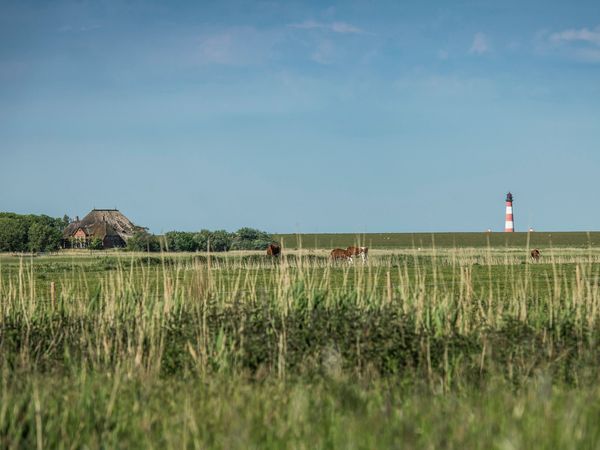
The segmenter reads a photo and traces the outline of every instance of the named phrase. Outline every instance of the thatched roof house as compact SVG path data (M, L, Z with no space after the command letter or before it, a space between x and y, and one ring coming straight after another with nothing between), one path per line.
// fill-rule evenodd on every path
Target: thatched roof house
M69 224L65 229L63 233L63 248L87 248L94 239L101 239L103 248L125 247L127 241L135 232L141 228L136 226L124 215L119 211L115 209L94 209L81 220L77 219Z

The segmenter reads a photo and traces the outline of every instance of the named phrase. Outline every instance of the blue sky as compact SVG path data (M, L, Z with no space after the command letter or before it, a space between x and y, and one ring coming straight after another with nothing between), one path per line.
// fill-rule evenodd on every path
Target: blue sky
M256 227L274 232L477 231L503 229L505 192L514 191L516 230L600 230L600 208L596 207L600 161L600 1L317 2L269 1L0 1L0 210L61 216L85 215L91 208L115 207L153 231Z

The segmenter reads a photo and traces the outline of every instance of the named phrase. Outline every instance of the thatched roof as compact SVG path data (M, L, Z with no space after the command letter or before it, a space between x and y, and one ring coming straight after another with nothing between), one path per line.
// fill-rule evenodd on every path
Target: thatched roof
M138 228L124 215L119 211L115 209L94 209L81 220L72 222L66 228L63 233L63 237L66 238L73 236L80 228L85 232L88 237L96 237L103 238L107 236L118 236L125 241L130 238Z

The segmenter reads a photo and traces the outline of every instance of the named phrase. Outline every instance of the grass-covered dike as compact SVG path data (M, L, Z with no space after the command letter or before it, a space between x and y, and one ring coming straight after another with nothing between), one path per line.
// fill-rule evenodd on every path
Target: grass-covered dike
M356 244L378 249L444 248L448 249L459 248L523 248L527 247L536 248L585 248L600 246L600 232L517 232L513 233L493 232L445 232L423 233L372 233L356 234L352 233L286 234L280 234L274 235L275 239L281 241L285 247L292 249L304 248L309 249L320 249L340 247Z

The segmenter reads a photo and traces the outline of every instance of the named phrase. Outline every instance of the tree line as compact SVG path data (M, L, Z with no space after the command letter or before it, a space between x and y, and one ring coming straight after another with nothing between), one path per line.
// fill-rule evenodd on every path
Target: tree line
M66 215L63 219L54 218L44 215L23 215L12 213L0 212L0 251L17 252L39 252L54 251L60 249L63 229L69 224L69 219Z
M244 227L235 232L229 232L225 230L203 230L196 232L170 231L161 236L154 235L142 230L137 231L127 242L127 249L134 251L157 251L188 252L203 251L220 252L232 250L264 250L273 240L273 236L266 232L252 228ZM44 215L24 215L6 212L0 212L0 252L42 252L55 251L61 248L63 230L71 223L69 218L66 214L62 219L54 218ZM102 250L102 239L95 238L90 241L88 248L94 250Z
M154 235L144 231L138 231L127 242L127 249L134 251L146 251L155 252L159 251L190 252L202 251L221 252L232 250L264 250L273 240L273 236L266 232L252 228L244 227L235 232L229 232L225 230L218 230L214 231L204 230L196 232L170 231L161 236Z

